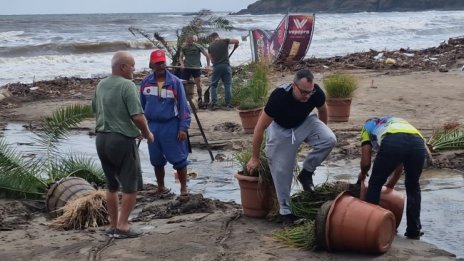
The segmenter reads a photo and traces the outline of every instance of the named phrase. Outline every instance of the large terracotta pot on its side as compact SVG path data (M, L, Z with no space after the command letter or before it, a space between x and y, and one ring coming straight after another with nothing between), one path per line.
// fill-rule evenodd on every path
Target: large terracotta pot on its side
M352 99L350 98L326 98L326 103L328 107L328 121L331 122L348 122L350 114L351 103Z
M384 208L390 210L394 214L396 222L396 229L400 225L404 209L405 198L403 193L387 187L383 185L381 192L379 205ZM363 182L361 182L360 199L365 200L367 195L368 186L368 182L366 180Z
M244 216L258 218L264 218L268 214L272 207L273 202L272 195L272 186L260 183L258 177L247 176L237 173L234 175L237 179L240 187L241 201Z
M329 200L324 203L319 209L316 216L315 221L315 229L316 245L316 249L326 250L327 249L326 242L326 227L327 217L333 203L333 200Z
M261 106L261 108L245 110L238 110L239 114L242 124L243 130L244 128L244 133L248 134L252 134L254 132L254 128L256 125L263 108Z
M379 206L368 203L352 196L347 192L342 192L334 201L330 208L326 221L325 236L327 250L331 251L340 250L379 254L387 252L391 246L393 240L396 233L395 218L392 212Z

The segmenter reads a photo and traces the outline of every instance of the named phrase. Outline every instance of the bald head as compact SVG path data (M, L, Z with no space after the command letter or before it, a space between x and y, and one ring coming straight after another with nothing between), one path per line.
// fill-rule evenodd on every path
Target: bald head
M127 79L132 79L135 68L134 69L135 62L134 58L129 52L123 51L119 51L114 54L114 55L111 61L112 73L114 75L121 76Z
M115 53L112 59L111 64L112 69L116 68L128 62L132 58L133 60L133 56L128 52L124 51L119 51Z

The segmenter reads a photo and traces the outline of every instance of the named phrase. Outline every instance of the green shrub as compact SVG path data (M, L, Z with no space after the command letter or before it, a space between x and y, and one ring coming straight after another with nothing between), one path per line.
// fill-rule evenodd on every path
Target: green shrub
M354 92L358 87L358 80L352 75L340 73L335 73L324 77L323 82L325 93L328 98L350 98L353 96Z
M252 176L259 177L260 182L267 184L272 184L272 178L267 158L265 155L265 138L264 136L260 148L260 156L259 160L260 164L259 168L252 173L247 172L247 162L251 159L252 155L252 146L243 149L233 155L234 159L239 163L242 169L239 174L247 176Z
M237 83L234 81L235 86L234 99L237 103L237 109L244 110L258 108L263 107L267 101L269 89L270 84L268 78L268 68L266 64L260 63L254 63L249 66L249 71L251 71L251 80L245 70L237 77Z

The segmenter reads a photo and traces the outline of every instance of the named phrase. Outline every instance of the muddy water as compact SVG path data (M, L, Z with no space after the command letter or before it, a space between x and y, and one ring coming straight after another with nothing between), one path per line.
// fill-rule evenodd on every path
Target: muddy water
M464 232L464 219L462 215L464 211L464 173L449 170L426 170L421 178L422 198L422 209L421 216L423 228L425 235L421 239L455 254L459 257L464 257L464 250L462 243ZM225 201L234 201L240 203L240 194L238 183L232 175L239 169L239 165L232 160L232 153L228 152L213 151L213 155L222 154L225 160L212 162L207 151L194 149L189 158L190 162L189 171L198 174L189 179L188 186L191 193L201 193L206 197L218 199ZM316 185L325 181L339 180L355 182L359 169L359 161L339 161L319 167L316 172L315 179ZM41 153L38 146L34 142L32 133L23 129L21 124L9 123L3 134L8 142L19 151L30 157ZM62 142L60 148L63 153L83 153L94 158L99 163L95 148L95 137L91 137L84 132L73 132L67 140ZM140 154L144 179L144 183L155 183L154 174L149 159L146 142L142 142L140 146ZM177 194L180 186L176 183L172 166L166 166L166 185ZM401 225L398 230L399 236L404 233L406 226L406 217L404 213ZM405 193L403 183L400 179L397 189ZM302 189L298 186L294 186L293 192Z

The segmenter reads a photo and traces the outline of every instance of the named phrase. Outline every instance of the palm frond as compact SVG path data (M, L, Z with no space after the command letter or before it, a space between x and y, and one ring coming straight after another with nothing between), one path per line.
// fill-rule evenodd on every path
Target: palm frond
M92 111L90 105L73 105L56 110L51 116L44 119L41 125L41 131L37 133L36 141L46 150L46 154L32 159L27 159L7 144L5 139L0 138L0 197L25 198L37 198L45 193L49 182L55 181L55 173L56 166L61 165L62 156L57 153L56 143L60 140L65 138L69 129L76 126L84 119L92 116ZM93 181L97 181L101 180L102 172L97 170L97 168L88 162L90 161L74 160L80 164L78 168L69 168L65 175L72 175L88 177Z
M62 158L61 158L59 162L55 162L49 172L49 176L52 177L52 180L58 180L69 176L78 177L82 178L86 180L90 183L94 183L98 185L103 185L105 182L105 178L104 173L102 169L99 165L95 163L94 159L90 158L83 154L79 154L75 153Z
M459 128L448 131L435 131L428 143L431 145L434 150L453 149L464 149L464 129L462 128Z
M60 140L66 138L69 131L72 127L77 127L80 122L85 119L93 116L92 110L90 105L75 104L57 110L50 116L44 119L41 124L41 131L37 133L38 139L35 140L44 147L47 151L51 151L52 153L56 153L56 143Z
M45 193L47 185L40 177L41 173L41 165L39 161L35 160L25 160L22 155L8 145L4 138L0 138L0 197L13 198L35 198L39 197Z
M225 18L216 16L213 16L208 19L208 24L212 25L214 28L221 29L228 31L232 30L234 28L232 25L231 21Z
M159 42L161 43L164 48L169 54L172 59L174 57L177 50L173 50L173 48L169 46L169 45L163 36L162 36L157 32L154 33L154 38Z
M131 26L127 29L132 33L132 35L136 36L136 33L140 34L150 41L153 45L160 49L164 49L164 47L160 42L155 39L153 39L146 33L142 30L138 28ZM171 58L173 57L168 56Z

